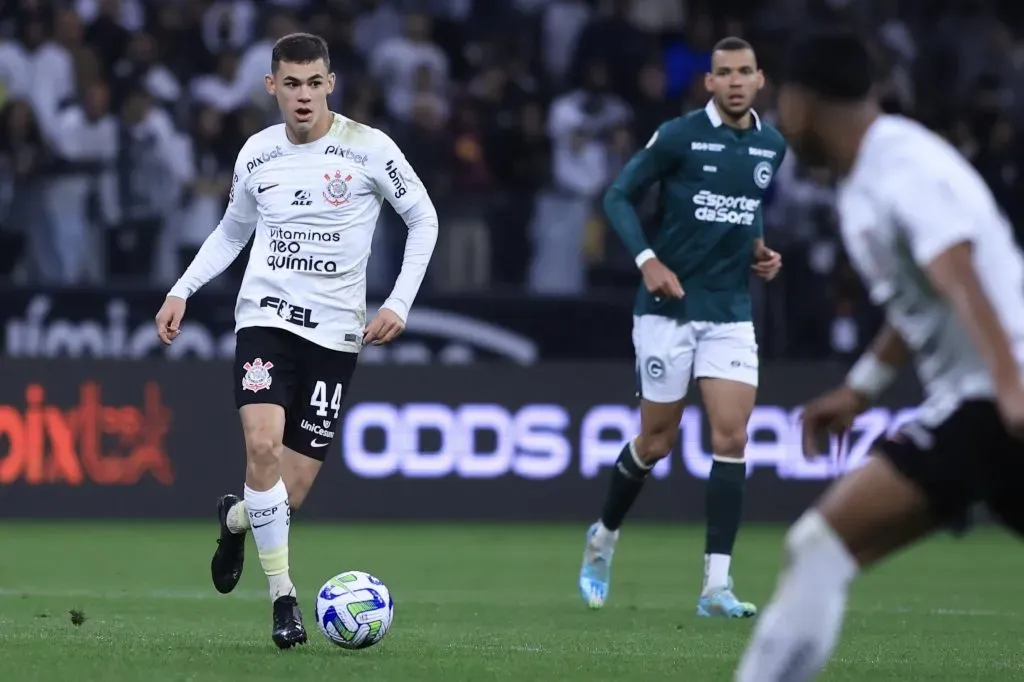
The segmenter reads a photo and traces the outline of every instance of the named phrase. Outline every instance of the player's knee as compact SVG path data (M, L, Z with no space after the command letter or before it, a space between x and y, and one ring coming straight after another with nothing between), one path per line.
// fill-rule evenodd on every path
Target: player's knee
M651 465L668 456L674 447L678 437L678 429L668 431L659 431L639 435L635 442L637 457L646 464Z
M246 436L246 446L247 460L251 468L263 468L278 465L282 447L279 441L269 436L258 434Z
M715 429L712 433L712 450L715 455L722 456L734 459L743 459L747 442L747 433L745 428L739 428L737 429L721 430Z

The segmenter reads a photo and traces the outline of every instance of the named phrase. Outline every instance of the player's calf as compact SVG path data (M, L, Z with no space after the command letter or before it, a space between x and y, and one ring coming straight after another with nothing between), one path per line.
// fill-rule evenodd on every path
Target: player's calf
M601 526L603 531L614 532L621 526L628 512L638 497L650 472L656 464L670 453L678 437L678 425L673 429L642 431L640 435L624 445L612 471L609 490L601 516Z
M218 500L218 517L220 525L220 535L217 549L211 562L211 571L214 584L218 591L225 594L231 592L240 580L244 564L245 535L251 527L245 501L229 493ZM307 457L284 446L281 450L281 475L288 493L288 503L293 513L301 507L323 463Z
M789 564L780 579L771 603L755 629L753 639L742 660L736 674L736 682L804 682L812 679L823 668L836 644L844 613L849 584L857 573L858 567L853 557L818 510L810 510L792 527L785 540Z
M747 424L756 400L756 371L742 364L738 374L718 363L708 360L705 365L700 387L711 430L713 458L706 489L705 507L706 529L704 562L705 566L701 595L697 607L698 615L748 618L756 615L756 606L740 601L732 592L731 561L742 517L746 486L746 467L744 456L747 443ZM708 340L706 351L708 358L714 358L714 350L724 344L731 350L732 342ZM737 331L743 336L742 346L753 345L753 332L751 328ZM756 354L751 350L752 362L756 364Z
M285 411L279 405L244 405L240 410L246 444L247 460L244 502L262 567L268 578L271 599L275 601L283 596L295 596L295 589L289 574L289 551L288 542L291 510L287 488L281 475L280 458L283 446L281 440L284 429Z
M712 431L713 458L706 489L705 510L706 520L705 571L702 593L706 595L717 589L725 588L729 585L731 559L742 518L746 484L746 464L744 458L747 437L745 425L737 429Z
M600 520L589 528L586 535L583 559L578 579L579 590L584 601L592 608L601 608L607 599L610 582L611 564L621 525L638 496L650 472L656 463L670 453L678 437L678 426L683 403L660 404L643 401L641 408L641 434L624 445L612 471L607 495Z

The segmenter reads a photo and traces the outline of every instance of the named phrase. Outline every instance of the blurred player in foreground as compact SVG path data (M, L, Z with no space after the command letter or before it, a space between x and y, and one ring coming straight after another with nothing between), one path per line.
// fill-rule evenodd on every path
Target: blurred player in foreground
M714 457L707 487L707 529L703 588L697 606L697 615L741 618L756 615L755 606L738 600L732 592L730 561L742 514L746 472L747 424L755 403L759 365L749 290L751 269L767 281L777 276L782 259L764 245L761 206L763 197L785 155L786 146L780 134L757 116L751 105L765 82L750 44L728 37L715 46L705 84L712 97L705 107L663 124L626 166L605 196L605 208L611 225L630 250L644 278L635 302L633 334L641 418L640 434L624 447L611 473L611 481L601 518L588 529L578 587L589 607L601 608L608 596L612 558L619 535L619 529L654 465L673 451L691 377L697 378L710 425ZM649 243L634 206L654 183L660 183L657 233Z
M179 333L187 298L227 268L256 233L236 307L235 399L240 411L246 450L244 499L227 494L217 502L221 534L211 566L214 585L222 594L232 591L242 575L246 531L251 529L273 600L272 640L283 649L307 640L290 573L288 540L291 512L302 504L332 444L362 345L389 343L401 333L437 240L438 218L426 191L394 142L380 131L329 111L326 98L336 85L324 40L306 33L282 37L274 47L266 88L277 100L285 122L251 136L238 155L228 205L223 218L166 299L156 318L158 335L169 345ZM402 268L392 292L372 321L366 323L365 272L378 215L385 199L402 216L409 230Z
M1024 404L1024 263L1009 226L981 177L949 144L917 123L901 117L881 114L873 89L873 64L866 47L857 37L842 31L822 30L791 45L790 70L780 90L779 120L796 153L810 165L826 165L843 177L838 198L843 242L874 303L885 307L887 324L841 386L805 406L803 444L805 454L815 455L827 433L841 433L886 389L906 361L912 358L926 395L917 418L891 439L878 441L866 466L844 476L789 531L785 543L787 561L772 600L758 624L735 677L738 682L799 682L812 679L825 665L837 642L850 584L859 572L944 526L982 500L1004 524L1020 534L1024 529Z

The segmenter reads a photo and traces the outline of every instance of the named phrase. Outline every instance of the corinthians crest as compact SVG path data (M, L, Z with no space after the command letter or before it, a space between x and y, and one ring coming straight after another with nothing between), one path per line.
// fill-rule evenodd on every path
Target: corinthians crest
M325 174L324 177L327 182L323 195L324 199L331 205L336 207L349 202L350 196L349 183L352 179L351 174L343 177L340 171L335 171L334 175Z
M255 393L269 388L273 382L269 370L275 366L272 362L266 362L265 364L261 358L257 358L251 362L247 362L242 366L246 372L242 379L242 386L244 390L249 390Z

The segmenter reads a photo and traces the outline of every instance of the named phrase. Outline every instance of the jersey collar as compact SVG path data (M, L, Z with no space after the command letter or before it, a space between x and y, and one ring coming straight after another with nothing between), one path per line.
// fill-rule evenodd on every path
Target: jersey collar
M705 111L713 127L717 128L723 125L723 120L712 99L708 101L705 107ZM751 109L750 112L757 130L761 130L761 121L755 110Z

